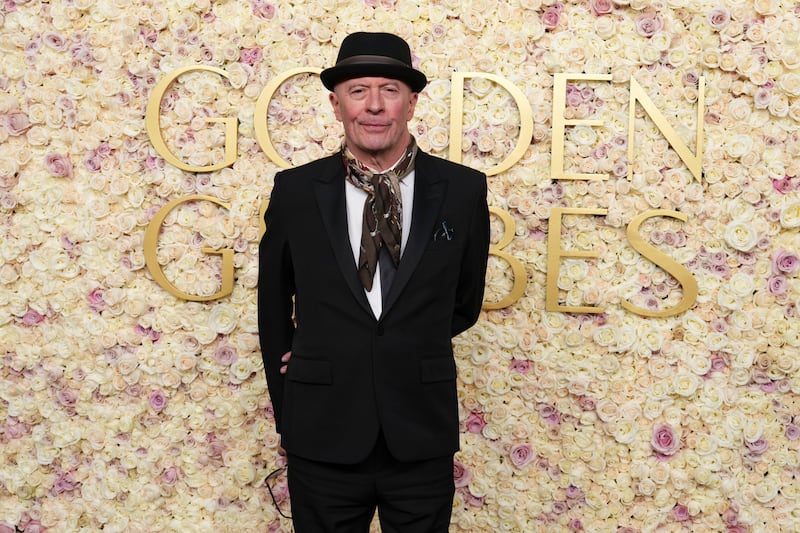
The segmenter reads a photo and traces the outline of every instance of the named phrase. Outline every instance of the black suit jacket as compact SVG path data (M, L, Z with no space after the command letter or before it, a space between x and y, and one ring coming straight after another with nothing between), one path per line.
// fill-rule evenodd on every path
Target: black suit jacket
M344 464L358 462L369 453L381 428L391 452L398 460L419 460L455 453L459 442L455 363L450 339L475 323L481 309L489 242L489 226L485 174L420 152L416 155L413 212L410 233L380 320L374 316L358 278L346 224L345 177L341 155L334 155L277 174L265 218L266 232L261 242L258 296L260 342L277 428L286 451L310 459ZM286 376L279 373L281 356L291 349L292 355Z

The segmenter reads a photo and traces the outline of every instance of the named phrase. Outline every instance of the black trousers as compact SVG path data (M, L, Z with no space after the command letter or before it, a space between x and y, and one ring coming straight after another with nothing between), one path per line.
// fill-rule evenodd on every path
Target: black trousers
M288 482L292 516L295 533L367 533L377 507L382 533L447 533L451 515L454 494L453 457L449 456L416 462L400 462L393 458L381 433L373 450L365 460L355 465L326 464L288 454Z

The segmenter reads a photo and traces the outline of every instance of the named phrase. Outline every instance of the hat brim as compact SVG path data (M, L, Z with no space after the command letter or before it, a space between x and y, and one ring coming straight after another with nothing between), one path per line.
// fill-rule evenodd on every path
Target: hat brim
M383 77L403 81L410 87L413 92L421 92L427 84L427 78L422 72L407 67L382 64L364 64L342 65L336 66L323 70L320 76L322 83L328 90L333 91L336 85L343 81L360 77Z

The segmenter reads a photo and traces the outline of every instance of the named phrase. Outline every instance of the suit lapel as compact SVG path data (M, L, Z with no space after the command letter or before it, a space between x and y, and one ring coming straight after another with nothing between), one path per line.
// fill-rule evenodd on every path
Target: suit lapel
M337 263L348 286L356 299L365 310L372 315L372 311L363 288L358 278L348 233L345 193L345 181L344 170L340 156L331 156L331 164L324 168L319 177L314 183L316 196L324 226L331 244Z
M434 226L446 189L446 183L439 174L434 164L433 158L424 152L418 151L414 165L414 197L412 219L410 233L389 294L383 303L383 314L385 315L394 303L416 268L429 242L432 238Z

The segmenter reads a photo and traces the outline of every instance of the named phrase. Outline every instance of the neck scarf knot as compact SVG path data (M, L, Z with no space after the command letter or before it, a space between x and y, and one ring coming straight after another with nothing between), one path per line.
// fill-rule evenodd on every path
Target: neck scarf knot
M399 182L412 171L417 150L415 139L413 137L402 157L389 169L383 172L377 172L355 158L345 145L341 151L346 170L346 180L367 193L363 214L362 232L358 262L358 276L366 291L371 291L378 262L378 256L384 246L396 267L399 263L401 249L402 203Z

